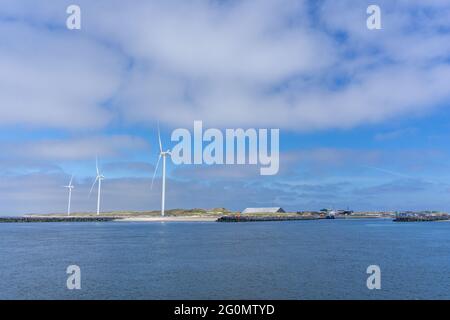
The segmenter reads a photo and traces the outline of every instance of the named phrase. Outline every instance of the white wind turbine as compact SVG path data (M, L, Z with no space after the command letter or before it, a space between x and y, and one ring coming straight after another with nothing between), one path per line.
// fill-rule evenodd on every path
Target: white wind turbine
M101 190L101 183L102 181L105 177L101 174L100 174L98 166L98 160L96 157L96 172L97 174L95 179L90 190L89 196L91 194L94 187L97 182L98 182L98 189L97 206L97 214L98 216L100 212L100 208Z
M68 200L68 204L67 215L70 216L71 208L71 199L72 189L75 187L72 185L73 177L74 177L72 174L69 184L67 186L63 186L68 189L69 193Z
M162 197L161 212L161 216L164 216L165 210L165 188L166 168L166 158L167 156L171 156L171 153L169 149L167 151L163 151L160 134L159 123L158 125L158 134L159 146L160 150L159 157L157 162L152 180L151 187L153 187L153 183L157 172L159 163L161 159L162 156L163 160L162 179Z

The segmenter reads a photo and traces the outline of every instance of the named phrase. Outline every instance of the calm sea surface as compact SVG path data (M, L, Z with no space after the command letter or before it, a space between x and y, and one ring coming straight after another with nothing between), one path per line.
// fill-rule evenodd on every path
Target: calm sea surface
M388 220L322 220L314 221L240 223L132 223L126 222L88 223L54 223L0 224L0 299L349 299L450 299L450 222L420 223L394 223ZM371 264L379 265L382 273L381 290L368 290L366 286L366 268ZM66 268L73 263L81 268L81 290L68 290Z

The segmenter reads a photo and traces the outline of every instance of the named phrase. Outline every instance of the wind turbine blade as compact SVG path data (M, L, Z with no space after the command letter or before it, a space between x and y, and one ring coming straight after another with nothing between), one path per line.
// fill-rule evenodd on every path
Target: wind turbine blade
M159 121L158 123L158 138L159 142L160 152L163 152L161 139L160 132Z
M160 154L155 168L155 169L151 184L151 189L152 189L155 177L158 169L159 163L161 159L161 155Z
M99 176L98 160L98 157L96 157L96 168L97 176Z
M74 175L72 174L68 187L69 186L73 185L72 184L73 179Z
M89 197L90 196L95 185L98 180L98 176L97 176L93 183L89 193Z

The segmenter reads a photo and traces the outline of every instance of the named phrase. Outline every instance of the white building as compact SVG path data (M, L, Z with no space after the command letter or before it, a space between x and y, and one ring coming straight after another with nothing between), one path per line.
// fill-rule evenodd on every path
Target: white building
M285 213L285 211L283 208L279 207L267 207L265 208L247 208L241 212L243 213L241 214L247 214L264 213Z

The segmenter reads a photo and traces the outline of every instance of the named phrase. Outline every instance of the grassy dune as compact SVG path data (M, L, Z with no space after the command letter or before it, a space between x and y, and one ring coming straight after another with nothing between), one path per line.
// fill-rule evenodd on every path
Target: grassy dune
M203 209L199 208L195 208L191 209L173 209L165 211L165 217L217 217L235 215L249 215L247 214L242 214L238 212L234 212L224 208ZM161 214L159 210L154 210L152 211L123 211L101 212L99 216L110 217L131 218L160 217ZM294 212L280 213L252 213L251 216L260 217L272 217L301 216L307 217L310 216L315 216L326 217L323 213L311 211L307 211L299 213ZM350 216L346 216L346 218L351 218L355 219L360 218L389 218L395 216L390 212L355 212ZM73 217L96 217L96 212L75 212L70 214ZM66 213L52 213L50 214L32 214L26 216L34 216L57 217L66 216Z
M165 211L165 216L170 217L196 216L209 217L217 217L234 213L225 208L203 209L195 208L193 209L173 209ZM101 212L100 216L111 217L158 217L162 214L158 209L153 211L123 211ZM70 214L71 216L80 217L85 217L96 216L96 212L75 212ZM34 214L30 216L65 216L67 213L53 213L49 214Z

